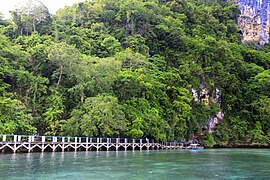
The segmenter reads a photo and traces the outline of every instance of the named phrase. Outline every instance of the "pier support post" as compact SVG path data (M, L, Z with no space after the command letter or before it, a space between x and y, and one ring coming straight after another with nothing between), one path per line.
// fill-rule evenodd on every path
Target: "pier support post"
M132 149L134 152L135 148L135 139L132 139Z
M124 146L126 152L127 150L127 139L125 137L125 143Z
M119 138L116 138L116 151L118 151L119 147Z
M16 147L17 139L17 135L14 135L14 141L13 139L14 143L13 152L16 153Z
M86 137L86 150L87 152L89 148L88 143L89 139L90 138Z
M67 151L69 151L70 150L68 146L71 144L70 137L67 137L67 144L68 142Z
M62 152L64 152L65 146L65 137L62 137L62 145L61 149L62 147Z
M97 147L98 147L97 151L99 151L102 146L102 138L97 138L99 139L98 143L99 142Z
M42 136L42 147L41 151L44 152L45 148L44 145L45 147L44 143L45 145L45 136Z
M5 142L6 142L6 135L3 135L2 141ZM3 154L5 152L5 148L3 148L2 151Z
M140 148L140 152L141 151L143 146L142 141L142 139L140 139L140 146L139 144Z
M109 138L107 138L107 145L106 146L108 152L109 150L109 144L110 146L109 142Z
M80 147L81 141L81 137L78 138L79 143L78 141L79 144L78 151L81 151L81 145Z
M97 138L96 141L97 141L96 146L96 151L98 151L99 147L99 138Z
M75 137L75 151L77 151L77 137Z
M28 136L28 152L30 153L31 152L31 148L32 136Z
M54 137L53 135L52 139L53 147L52 146L52 150L54 153L56 149L56 145L55 145L57 142L57 137Z

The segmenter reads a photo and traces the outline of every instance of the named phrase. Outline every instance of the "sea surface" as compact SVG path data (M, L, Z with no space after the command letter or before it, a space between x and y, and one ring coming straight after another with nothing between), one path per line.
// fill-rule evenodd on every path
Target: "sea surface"
M121 179L125 180L130 179L204 179L270 179L270 149L214 149L210 150L193 151L191 150L164 150L142 151L116 151L105 152L107 151L97 152L92 151L84 152L58 152L10 154L0 154L0 180L15 179L21 179L25 180L32 179L36 180L51 179L106 179L113 180Z

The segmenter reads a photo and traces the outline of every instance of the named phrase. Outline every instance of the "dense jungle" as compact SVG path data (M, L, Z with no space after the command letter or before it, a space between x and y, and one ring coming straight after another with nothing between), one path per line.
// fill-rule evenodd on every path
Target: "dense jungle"
M54 15L50 14L46 6L38 1L34 4L12 10L10 20L0 15L0 134L26 134L70 136L113 137L148 138L158 141L178 141L200 139L205 146L221 146L252 145L269 146L270 127L270 46L267 42L264 46L254 43L242 43L242 34L236 23L241 10L232 1L216 0L94 0L79 3L59 9ZM213 125L209 125L209 120L221 113Z

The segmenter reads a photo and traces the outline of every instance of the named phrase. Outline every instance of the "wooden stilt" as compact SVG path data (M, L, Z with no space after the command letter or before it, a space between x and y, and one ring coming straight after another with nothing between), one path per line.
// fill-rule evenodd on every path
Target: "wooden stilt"
M116 138L116 151L120 150L119 149L119 138Z
M77 151L77 137L75 137L75 151Z
M132 139L132 150L135 151L135 139Z
M62 152L64 152L65 148L65 137L62 137L62 145L61 149L62 147Z
M107 144L106 145L107 151L109 151L110 141L109 143L109 138L107 138Z
M126 152L127 150L127 139L125 137L125 141L124 148Z
M14 137L13 142L14 140L13 152L16 153L17 148L16 150L17 139L17 135L14 135Z
M86 137L86 151L90 150L89 149L88 141L89 139L90 138Z
M28 136L28 151L30 154L31 150L31 145L32 137L30 136Z

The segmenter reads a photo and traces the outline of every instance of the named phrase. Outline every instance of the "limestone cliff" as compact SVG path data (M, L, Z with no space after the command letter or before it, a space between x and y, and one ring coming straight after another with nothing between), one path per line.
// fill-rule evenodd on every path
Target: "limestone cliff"
M206 106L210 108L209 104L212 102L218 105L219 109L218 113L214 116L207 119L204 125L204 129L209 133L212 133L213 130L216 124L217 124L223 119L224 115L224 114L221 108L221 90L217 88L212 92L210 92L210 90L206 88L206 84L202 83L201 83L199 92L194 88L191 89L193 97L195 102L201 102Z
M238 25L241 30L243 34L243 42L256 42L262 45L268 42L269 40L270 15L270 0L237 0L237 3L241 12L241 14L238 19Z

